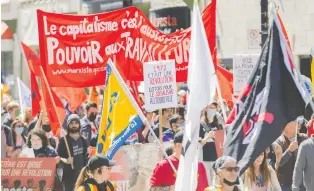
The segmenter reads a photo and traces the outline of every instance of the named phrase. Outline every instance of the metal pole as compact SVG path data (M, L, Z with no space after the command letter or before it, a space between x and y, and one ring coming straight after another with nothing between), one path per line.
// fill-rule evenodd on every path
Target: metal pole
M128 7L133 5L133 0L123 0L123 7Z
M260 1L261 11L261 33L260 31L261 37L261 47L263 47L265 43L268 36L268 30L269 26L268 21L269 17L268 19L268 0L262 0Z

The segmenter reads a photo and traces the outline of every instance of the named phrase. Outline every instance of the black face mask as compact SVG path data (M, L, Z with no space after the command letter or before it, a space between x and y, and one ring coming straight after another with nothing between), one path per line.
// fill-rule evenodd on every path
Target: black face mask
M223 179L223 183L229 186L232 186L240 184L239 183L239 178L237 178L236 181L232 182L229 181L225 179Z
M97 115L95 113L91 113L88 115L88 119L90 122L94 122L96 118Z
M42 128L45 132L50 132L51 130L50 124L44 124L43 123Z

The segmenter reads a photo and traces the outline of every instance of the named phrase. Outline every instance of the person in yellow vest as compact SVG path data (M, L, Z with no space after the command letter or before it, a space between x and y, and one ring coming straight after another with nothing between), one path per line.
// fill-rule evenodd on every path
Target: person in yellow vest
M78 178L75 185L75 191L116 191L116 187L113 183L108 180L110 175L111 167L115 165L115 161L110 160L103 154L97 154L92 157L89 160L86 166L82 169Z

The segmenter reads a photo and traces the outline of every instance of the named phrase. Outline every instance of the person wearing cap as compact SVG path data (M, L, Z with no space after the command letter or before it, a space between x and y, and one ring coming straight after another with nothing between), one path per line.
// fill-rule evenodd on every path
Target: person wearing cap
M176 179L176 174L171 167L168 161L168 160L171 161L174 166L175 169L178 170L179 163L179 159L181 154L182 148L183 135L184 135L183 131L179 131L181 132L176 133L174 139L174 153L166 159L163 160L157 164L155 168L150 182L151 186L150 190L152 191L165 190L174 190L174 187ZM204 191L205 188L208 187L208 184L206 172L204 165L200 162L198 164L198 182L196 191Z
M229 156L221 156L223 157L218 158L213 165L213 168L216 174L216 180L213 182L217 183L213 186L205 189L205 191L238 191L242 190L236 185L239 185L239 181L238 176L239 168L237 165L237 160Z
M65 187L65 191L73 191L75 182L80 173L81 169L87 164L88 158L87 146L87 142L80 134L81 125L79 116L76 114L72 114L68 117L67 124L67 132L66 139L69 147L70 153L70 157L68 154L66 144L63 136L59 141L58 147L57 151L64 165L63 168L63 172L62 181ZM72 170L72 163L74 168Z
M82 169L78 178L75 184L75 191L115 191L115 185L111 182L109 180L110 173L111 167L115 165L115 161L110 160L103 154L97 154L92 157L89 160L86 166Z

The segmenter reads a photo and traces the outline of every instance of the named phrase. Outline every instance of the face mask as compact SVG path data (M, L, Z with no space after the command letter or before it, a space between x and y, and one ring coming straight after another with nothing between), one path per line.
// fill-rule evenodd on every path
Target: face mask
M216 110L214 109L208 109L207 111L207 115L210 117L214 117L216 114Z
M42 145L38 145L40 146L33 146L31 147L35 150L39 150L38 149L42 148Z
M290 138L289 140L290 142L294 142L296 139L295 135L294 137Z
M178 127L183 128L185 127L185 123L183 122L179 124L181 125Z
M15 130L16 134L21 135L23 133L24 129L24 127L16 127Z
M223 179L223 183L229 186L232 186L240 184L239 183L239 178L237 178L236 181L232 182L229 181L225 179Z
M92 113L88 116L88 120L91 122L94 122L96 118L96 114Z

